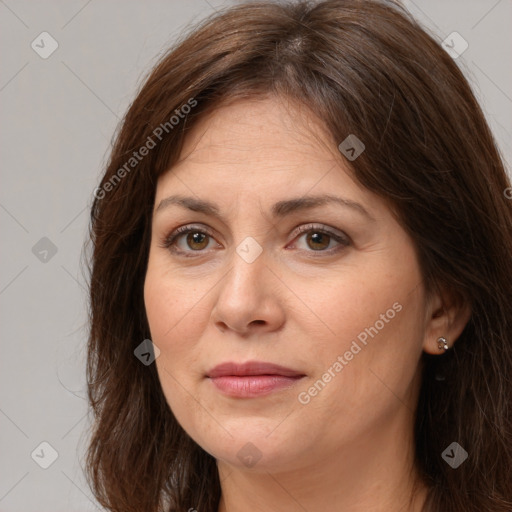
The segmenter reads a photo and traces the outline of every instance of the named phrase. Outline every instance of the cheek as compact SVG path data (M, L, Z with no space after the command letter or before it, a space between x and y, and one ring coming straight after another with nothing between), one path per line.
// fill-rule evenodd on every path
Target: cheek
M365 272L348 272L334 282L330 279L316 280L314 288L308 281L296 281L294 291L301 297L307 297L306 303L317 316L316 325L306 326L305 321L301 320L304 333L309 342L304 348L310 352L311 360L315 362L313 375L301 390L309 394L311 399L352 414L356 411L387 407L393 400L399 405L394 393L401 397L405 396L417 372L425 328L424 321L425 305L420 273L412 254L411 261L393 265L389 262L385 273L380 265L368 266Z
M208 291L212 289L212 283L205 278L200 280L189 279L170 271L164 263L155 262L150 259L144 286L144 297L147 317L152 341L161 351L155 362L163 393L169 406L177 420L182 426L186 425L188 430L201 431L201 427L196 425L204 421L204 411L195 400L190 399L197 393L196 386L204 379L205 365L200 344L201 339L210 317L206 309Z
M202 418L201 410L196 410L194 401L190 399L191 379L195 379L194 370L201 368L201 362L197 358L193 349L202 329L201 318L203 314L197 297L204 295L190 283L186 284L172 276L150 260L144 286L144 298L147 317L153 342L161 351L155 362L163 393L167 402L178 422L189 429ZM200 371L196 370L198 379Z
M330 325L337 335L326 338L319 352L322 361L314 375L303 389L313 400L332 411L337 411L335 422L342 428L346 417L351 417L356 425L370 424L369 418L377 419L403 406L408 400L417 371L422 349L423 331L422 293L411 294L389 286L379 296L368 296L364 287L353 291L352 300L336 316L333 311Z
M349 272L335 280L330 276L315 279L313 287L311 279L295 279L293 289L296 296L302 299L303 305L297 304L303 312L291 321L300 321L300 327L319 355L324 354L330 355L349 349L352 341L359 340L361 345L375 338L382 338L400 324L404 316L405 299L410 288L403 280L366 273L366 277L362 278L359 272Z
M206 293L208 287L204 290L194 282L181 279L167 271L157 263L152 263L150 258L144 286L144 299L147 317L153 342L158 345L161 351L167 351L170 347L178 355L195 337L195 332L200 332L201 325L204 320L200 298Z

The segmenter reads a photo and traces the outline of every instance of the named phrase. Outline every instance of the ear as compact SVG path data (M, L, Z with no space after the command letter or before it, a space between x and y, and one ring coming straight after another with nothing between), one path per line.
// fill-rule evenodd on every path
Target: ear
M461 297L449 292L446 290L440 290L435 292L428 298L426 312L427 316L426 321L425 337L423 343L423 350L428 353L434 355L439 355L445 352L443 349L439 349L437 341L439 337L444 337L447 341L448 346L451 348L462 332L470 319L471 313L471 307L469 303Z

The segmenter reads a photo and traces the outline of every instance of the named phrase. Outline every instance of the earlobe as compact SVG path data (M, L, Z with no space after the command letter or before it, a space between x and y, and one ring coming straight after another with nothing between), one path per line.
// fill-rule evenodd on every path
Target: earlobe
M471 308L468 302L462 298L457 298L453 295L445 293L443 297L437 295L430 300L427 323L423 345L423 350L427 353L434 355L439 355L444 353L453 347L455 342L459 338L470 318L471 314Z

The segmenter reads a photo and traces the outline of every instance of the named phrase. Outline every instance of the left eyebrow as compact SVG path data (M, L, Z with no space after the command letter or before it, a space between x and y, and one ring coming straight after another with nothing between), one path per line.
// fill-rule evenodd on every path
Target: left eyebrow
M322 195L307 196L280 201L274 204L271 209L272 216L275 218L282 218L298 211L308 210L328 204L336 204L353 210L364 216L371 221L375 221L375 219L360 203L344 198L327 194ZM155 213L162 211L172 205L177 205L183 208L215 217L224 220L217 205L209 201L192 197L177 195L173 195L161 200L158 206L155 210Z

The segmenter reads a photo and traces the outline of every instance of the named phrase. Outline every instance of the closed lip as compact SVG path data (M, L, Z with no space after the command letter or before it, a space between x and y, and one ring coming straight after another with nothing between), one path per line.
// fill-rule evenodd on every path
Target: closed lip
M212 378L227 376L248 376L271 375L278 375L288 377L302 377L306 375L295 370L272 363L257 361L249 361L244 363L226 362L220 364L211 369L207 374L207 377Z

